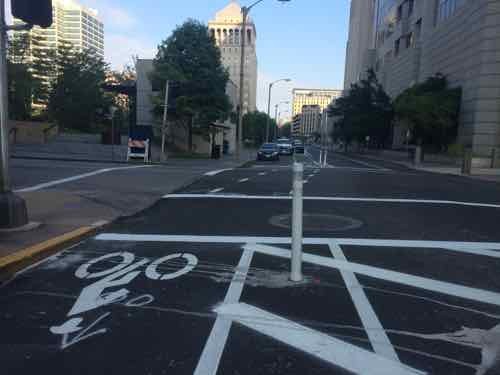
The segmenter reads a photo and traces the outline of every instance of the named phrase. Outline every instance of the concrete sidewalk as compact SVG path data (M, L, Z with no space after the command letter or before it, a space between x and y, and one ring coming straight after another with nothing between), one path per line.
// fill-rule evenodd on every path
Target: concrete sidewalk
M123 165L97 165L88 162L86 167L94 171L82 170L82 162L47 161L33 160L16 161L12 166L12 173L22 185L14 187L26 201L31 221L41 223L36 229L14 232L0 232L0 265L11 262L6 257L13 257L17 262L18 252L32 253L32 247L37 248L36 253L54 247L54 240L57 244L59 236L64 236L64 246L69 246L71 238L66 238L68 233L76 233L73 242L78 240L85 234L95 232L99 227L120 217L129 216L150 206L164 195L177 190L193 182L209 171L239 167L253 157L252 152L247 152L239 161L234 158L215 160L198 160L172 159L165 165L128 167ZM52 181L47 181L40 170L63 170L66 175L55 174ZM42 163L48 163L45 168ZM75 171L71 172L74 165ZM43 245L47 241L47 246Z

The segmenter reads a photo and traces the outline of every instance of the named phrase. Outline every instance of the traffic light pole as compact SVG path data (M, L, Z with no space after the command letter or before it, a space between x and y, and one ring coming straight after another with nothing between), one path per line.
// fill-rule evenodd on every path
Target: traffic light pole
M9 137L8 114L8 97L7 60L7 33L8 29L5 19L5 0L0 0L0 229L9 229L23 226L28 224L28 216L25 202L23 199L12 192L9 171Z

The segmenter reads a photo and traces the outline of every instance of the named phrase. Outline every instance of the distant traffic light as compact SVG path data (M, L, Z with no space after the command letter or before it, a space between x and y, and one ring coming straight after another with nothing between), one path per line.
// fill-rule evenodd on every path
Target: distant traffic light
M12 0L12 15L16 18L20 19L26 23L32 25L37 25L44 28L47 28L51 26L53 22L52 9L52 0Z

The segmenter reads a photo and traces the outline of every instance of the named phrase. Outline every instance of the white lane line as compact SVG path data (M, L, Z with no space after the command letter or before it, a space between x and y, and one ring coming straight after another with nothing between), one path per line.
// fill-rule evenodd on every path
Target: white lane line
M223 315L218 315L209 337L206 343L203 351L193 375L216 375L221 357L231 328L232 320ZM244 250L234 274L226 296L224 300L224 304L233 304L239 302L243 288L253 255L253 251L249 250Z
M412 199L375 198L355 197L338 197L316 196L305 196L303 200L332 201L361 202L392 203L405 203L446 205L455 205L475 207L496 208L500 208L500 204L493 204L474 202L451 201L447 200ZM271 200L289 200L291 197L283 196L272 196L256 195L234 194L218 195L200 194L168 194L162 197L165 199L194 199L201 198L205 199L209 198L224 199L248 199Z
M304 244L319 245L329 245L332 240L341 245L348 245L372 247L426 248L438 249L491 257L500 258L500 252L494 250L500 250L500 243L490 242L467 242L445 241L400 240L361 239L343 238L314 238L306 237L302 240ZM248 243L271 244L291 244L291 237L268 237L246 236L210 236L188 235L168 235L146 234L133 234L103 233L95 237L96 240L140 242L175 242L198 243Z
M498 293L470 287L460 285L408 274L376 267L368 266L361 264L343 261L333 259L309 254L303 254L303 261L322 266L351 272L383 280L431 291L480 302L500 306L500 294ZM291 258L291 251L269 246L261 246L257 245L252 247L254 251L265 254L285 258Z
M223 169L219 170L216 170L208 172L203 175L207 176L216 176L216 175L227 171L231 171L234 169Z
M58 185L78 180L85 178L90 177L101 174L116 171L125 170L154 167L153 165L142 165L138 166L122 167L108 168L100 169L95 171L66 178L43 183L29 187L14 190L14 192L31 192Z
M224 315L242 325L331 364L341 367L356 374L386 375L390 374L397 375L424 374L423 372L413 369L402 364L382 357L374 353L296 323L251 305L243 303L221 305L215 310L219 314Z
M384 357L395 361L399 361L398 356L383 327L365 293L361 285L353 272L342 270L340 272L349 292L360 317L362 323L367 333L374 351L378 354ZM332 241L329 246L331 252L334 258L344 261L347 261L346 257L338 244Z
M260 176L266 176L267 174L267 172L261 172L257 174Z
M357 164L366 166L374 169L383 170L390 170L390 169L383 167L378 166L374 164L362 161L361 161L347 157L348 156L341 155L337 153L335 155L352 162Z
M238 183L243 183L249 181L249 178L243 178L239 180L238 179Z
M308 180L304 180L303 183L303 184L307 184L310 182Z
M224 188L218 188L211 190L210 193L218 193L224 190Z

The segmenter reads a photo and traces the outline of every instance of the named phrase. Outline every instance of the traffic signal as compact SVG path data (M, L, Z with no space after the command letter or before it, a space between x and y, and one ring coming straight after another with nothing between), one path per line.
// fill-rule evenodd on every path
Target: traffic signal
M26 23L32 25L37 25L44 28L47 28L51 26L53 22L52 9L52 0L12 0L12 15L16 18L20 19Z

